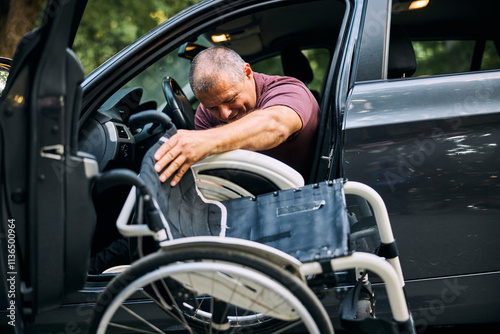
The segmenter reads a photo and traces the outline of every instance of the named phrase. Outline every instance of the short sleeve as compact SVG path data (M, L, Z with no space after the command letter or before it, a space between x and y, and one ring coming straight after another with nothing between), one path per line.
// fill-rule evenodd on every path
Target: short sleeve
M294 110L298 114L302 121L304 127L306 127L311 121L316 120L319 107L316 100L311 92L303 83L296 79L281 76L279 81L277 80L267 83L267 89L262 92L259 103L258 108L263 109L270 107L279 105L288 107Z
M195 129L198 130L202 130L212 128L218 126L222 124L222 122L213 116L211 112L200 104L197 109L197 110L195 114Z

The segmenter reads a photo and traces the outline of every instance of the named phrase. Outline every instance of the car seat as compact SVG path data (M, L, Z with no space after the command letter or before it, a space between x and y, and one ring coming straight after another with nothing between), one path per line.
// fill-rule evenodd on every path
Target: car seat
M287 46L281 49L281 56L283 71L284 75L296 78L301 81L307 86L313 81L314 74L307 58L298 47L294 46ZM319 92L314 90L310 90L318 102L320 97Z
M414 50L410 39L407 33L401 26L393 25L391 27L389 51L388 80L389 79L409 77L415 73L416 69L416 59Z

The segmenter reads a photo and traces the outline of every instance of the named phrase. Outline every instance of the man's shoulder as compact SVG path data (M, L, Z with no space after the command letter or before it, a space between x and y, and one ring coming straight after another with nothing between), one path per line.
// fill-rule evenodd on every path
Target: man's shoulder
M270 75L259 73L255 73L254 77L258 93L258 100L262 99L267 100L271 98L275 98L281 96L296 96L297 98L306 99L310 92L306 85L301 81L292 77L274 75Z
M290 84L294 85L305 86L301 81L297 79L292 77L276 75L272 75L256 72L254 72L254 77L257 85L273 86L277 86L285 84Z

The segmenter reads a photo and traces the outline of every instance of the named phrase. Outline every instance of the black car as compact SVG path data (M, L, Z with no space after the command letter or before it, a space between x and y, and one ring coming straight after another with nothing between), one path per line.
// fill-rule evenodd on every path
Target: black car
M16 325L28 332L86 332L94 302L110 278L105 274L87 276L88 259L120 237L114 225L129 190L117 188L100 195L88 191L92 175L118 168L139 169L141 158L158 136L155 126L136 131L128 126L130 117L152 109L169 114L178 128L187 128L197 103L187 81L191 58L202 49L219 44L236 50L256 71L298 77L313 91L321 106L320 126L309 183L340 177L368 184L380 193L388 208L405 276L407 297L417 328L423 330L431 326L500 323L500 202L500 32L497 21L500 5L497 1L433 0L426 1L350 0L208 0L197 3L163 23L113 57L85 78L77 57L70 49L86 1L50 2L46 24L20 42L1 101L2 255L15 238L15 261L3 255L3 283L14 277L15 284L6 284L0 300L4 320L13 314ZM348 198L350 213L358 219L371 215L370 210ZM377 303L378 314L388 313L388 305L383 296ZM323 300L327 309L335 310L339 301L333 297ZM17 311L8 311L12 303Z

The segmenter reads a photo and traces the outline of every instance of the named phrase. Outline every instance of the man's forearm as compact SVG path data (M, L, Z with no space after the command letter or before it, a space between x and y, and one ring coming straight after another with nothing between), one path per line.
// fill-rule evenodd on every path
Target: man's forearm
M302 125L300 118L292 109L285 107L272 107L265 110L258 110L251 113L238 121L205 131L210 131L213 139L214 151L210 154L226 152L237 149L245 149L253 151L259 151L274 148L289 138L294 133L300 129Z
M158 149L155 155L156 162L155 171L161 172L160 179L163 183L175 173L170 185L175 186L181 178L194 163L210 155L238 149L245 149L255 151L270 149L280 144L301 128L302 124L300 117L290 108L278 106L252 112L241 119L232 123L212 129L193 131L180 130Z

